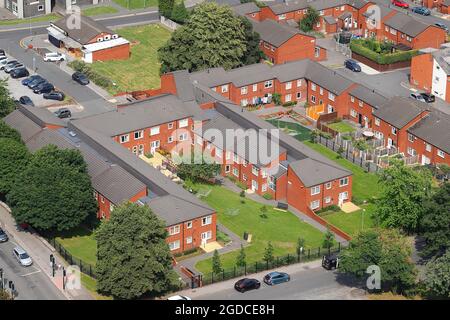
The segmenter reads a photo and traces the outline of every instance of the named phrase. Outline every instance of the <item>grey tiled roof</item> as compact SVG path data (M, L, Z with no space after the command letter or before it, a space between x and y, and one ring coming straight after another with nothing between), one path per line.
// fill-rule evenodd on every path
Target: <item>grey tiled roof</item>
M61 126L61 127L65 126L65 122L57 117L53 112L51 112L45 108L34 107L30 106L21 105L17 108L24 114L36 123L42 127L44 127L48 124L52 125Z
M440 112L433 111L423 119L407 130L410 133L435 146L450 155L450 117Z
M384 24L395 29L412 37L415 37L427 29L431 24L426 24L408 15L398 12L395 15L387 19Z
M341 178L351 175L347 170L344 170L336 166L330 166L329 164L316 160L310 158L306 158L301 160L296 161L289 164L290 167L303 183L306 187L310 187Z
M235 14L239 15L244 16L247 14L259 12L260 10L260 8L253 2L248 2L246 3L241 4L234 6L231 7L231 8Z
M303 33L297 28L292 27L288 25L282 24L270 19L267 19L261 22L251 21L253 26L253 30L259 34L261 39L262 40L278 48L284 43L296 35L299 34L305 35L311 38L314 38Z
M324 16L323 19L324 19L326 23L331 24L335 24L337 23L337 19L335 17L331 16Z
M374 90L375 89L369 89L368 87L358 84L357 86L349 91L349 94L366 103L375 108L377 108L381 105L384 105L387 101L388 99Z
M42 130L40 126L23 114L20 110L15 110L7 116L2 120L11 127L16 129L21 135L23 141L25 142L27 141Z
M410 98L395 96L390 99L383 105L373 112L374 116L381 119L399 129L403 128L406 124L422 113L424 111L429 109L429 107L426 103L415 100Z
M368 2L361 0L293 0L289 0L284 3L278 3L270 5L269 6L273 12L277 14L281 14L297 10L307 9L309 5L317 10L323 10L340 6L347 4L357 9L362 8Z
M308 65L307 71L306 78L329 91L337 95L341 94L344 91L350 87L353 83L352 81L332 70L314 61L310 61Z

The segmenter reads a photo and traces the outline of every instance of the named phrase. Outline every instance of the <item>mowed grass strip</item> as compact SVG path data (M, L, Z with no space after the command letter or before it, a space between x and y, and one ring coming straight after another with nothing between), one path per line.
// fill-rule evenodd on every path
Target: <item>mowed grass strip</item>
M340 133L344 133L353 132L357 130L352 126L342 121L339 122L327 124L327 126L334 130L340 132Z
M199 193L205 194L208 189L212 191L203 200L216 210L219 222L228 228L242 239L245 231L252 235L252 240L245 250L248 264L258 261L262 261L265 249L270 241L274 247L274 255L278 256L295 253L297 239L302 236L306 241L306 247L311 248L316 248L320 246L323 239L323 235L320 231L309 225L303 222L296 216L290 212L281 212L268 207L267 218L262 218L260 209L263 205L247 198L244 198L245 204L241 203L241 197L237 194L223 187L217 186L203 185ZM235 265L236 260L239 250L221 255L222 266L226 269L231 268ZM211 272L211 258L197 263L196 268L205 274Z
M55 21L61 17L59 15L55 13L51 13L51 14L30 18L5 20L1 21L0 22L0 26L12 25L25 24L35 23L40 22Z
M347 233L353 237L362 230L366 230L374 227L376 224L374 220L373 213L375 209L375 204L366 204L368 205L361 206L360 210L350 213L346 213L342 211L336 213L326 214L321 215L323 219Z
M171 32L157 24L124 28L117 31L124 38L131 42L131 57L127 60L96 62L92 64L92 68L97 72L112 80L117 85L113 88L109 90L112 95L120 92L142 90L160 87L160 78L159 73L160 65L157 55L157 50L170 38Z
M100 6L96 7L92 7L82 10L82 14L86 16L94 16L108 14L113 14L118 12L119 10L116 8L109 6Z
M86 263L90 264L95 267L97 259L97 243L92 232L88 229L81 226L72 230L58 235L56 239L74 258L79 259Z
M112 0L116 3L124 8L131 9L129 10L137 9L141 9L149 7L157 7L158 5L158 0Z

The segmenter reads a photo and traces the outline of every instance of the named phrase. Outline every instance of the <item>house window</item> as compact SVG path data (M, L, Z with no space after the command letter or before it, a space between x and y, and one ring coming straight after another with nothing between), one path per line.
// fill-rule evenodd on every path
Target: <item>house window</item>
M188 119L182 119L181 121L180 119L178 123L179 127L179 128L183 128L188 126Z
M315 209L319 208L320 206L320 200L314 200L316 201L312 201L310 204L310 209L314 210Z
M316 28L317 26L319 29L320 25L320 22L317 22L316 24Z
M301 92L297 92L297 96L296 94L297 99L301 99L302 95L302 93Z
M184 134L179 135L179 139L178 140L180 141L184 141L188 140L188 134L186 133L182 133Z
M319 87L319 91L320 95L323 95L323 88L321 87Z
M445 158L445 153L441 150L438 149L437 151L437 155L442 158Z
M100 196L101 202L101 203L105 203L105 199L102 195Z
M218 158L222 158L222 150L218 148L216 148L216 150L215 154Z
M352 117L356 118L357 116L357 112L355 110L351 109L350 113Z
M129 142L129 135L127 134L128 135L124 135L120 136L120 143L124 143Z
M412 156L415 156L417 154L415 149L414 149L410 147L407 148L407 153Z
M374 121L376 126L379 126L380 124L380 119L379 118L375 118Z
M226 158L227 160L231 159L231 153L228 151L226 151Z
M285 89L288 90L292 88L292 82L287 82L285 86Z
M319 47L315 47L315 53L314 54L316 58L320 56L320 48Z
M258 87L258 84L253 84L252 88L253 86L253 92L256 92Z
M242 176L243 181L247 181L247 176L248 175L244 174Z
M204 240L208 240L212 238L212 232L210 231L205 232L201 233L201 239Z
M353 101L354 103L354 97L352 96L350 98L352 103Z
M264 42L264 46L266 49L270 49L270 45L266 42Z
M389 27L387 26L385 26L385 31L388 32L389 31Z
M180 226L178 225L174 226L173 226L169 228L169 235L174 235L180 233Z
M285 96L285 102L290 102L291 100L291 94L289 94Z
M228 92L228 85L225 85L221 86L221 92L224 93Z
M315 96L311 96L311 102L314 103L316 102L316 97Z
M133 146L132 151L133 154L137 155L138 154L138 150L137 146Z
M344 177L346 178L341 178L339 182L340 186L340 187L347 186L348 184L348 177Z
M263 184L262 187L261 191L264 192L268 191L267 190L267 184Z
M308 13L308 9L303 9L303 14L307 14Z
M134 138L135 140L142 139L143 137L143 130L139 131L134 132Z
M319 13L320 16L323 16L324 14L324 10L320 10Z
M332 197L328 196L326 197L325 198L325 203L328 204L331 202L331 198Z
M327 182L329 183L326 183L325 187L326 185L326 189L330 189L332 187L332 183L331 182Z
M312 91L316 91L316 86L313 82L311 85L311 89Z
M282 14L278 16L279 21L280 20L282 20L286 19L286 15L284 14Z
M247 94L248 90L247 86L245 86L241 88L241 95L243 95Z
M192 242L192 237L190 236L191 237L187 237L186 240L186 244L191 244Z
M427 152L431 152L431 145L427 143L425 147L425 149Z
M311 188L311 195L315 195L320 193L320 186L315 186Z
M173 142L173 138L174 137L170 136L168 138L168 143L172 143Z
M362 107L363 107L363 101L359 100L358 103L359 106Z
M396 30L392 28L391 27L390 32L392 35L396 35L397 34L397 30Z
M161 127L157 126L150 129L150 136L156 135L160 133L160 128Z
M248 99L242 99L241 102L241 106L242 106L244 107L248 105Z
M237 168L233 168L233 176L234 174L237 178L239 175L239 170Z
M297 81L297 87L301 87L302 85L302 80L300 79L298 80Z
M209 225L212 223L212 216L206 216L208 217L203 217L202 220L202 226Z
M331 101L334 101L335 99L335 95L333 93L329 92L328 97Z
M271 88L273 85L273 81L271 80L269 80L265 82L264 87L267 88Z
M187 223L186 221L186 228L188 229L192 228L192 224L193 226L192 221L188 221Z
M392 127L391 131L393 135L396 135L397 133L397 128L393 127Z
M256 176L260 175L259 174L259 169L254 166L252 168L252 174Z
M109 35L105 35L104 38L104 40L110 40L111 38L111 36Z
M225 173L229 173L230 171L230 165L226 165L225 168Z
M169 123L168 124L168 129L172 129L173 127L173 122Z
M43 5L39 5L37 10L40 11L44 11L44 6Z
M246 167L248 166L249 162L246 160L243 161L243 166Z
M408 36L407 35L406 40L409 42L413 41L412 40L412 38Z
M169 243L169 247L171 251L176 250L180 248L180 240L176 240L176 241Z
M412 134L408 133L408 141L413 142L414 142L414 136Z

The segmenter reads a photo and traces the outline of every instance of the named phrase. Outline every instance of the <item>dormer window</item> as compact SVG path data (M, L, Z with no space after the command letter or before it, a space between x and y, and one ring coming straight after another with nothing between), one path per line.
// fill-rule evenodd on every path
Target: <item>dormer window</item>
M110 40L111 38L111 36L109 35L105 35L104 38L105 42L106 40Z
M97 37L97 42L102 42L103 40L102 36L101 38L100 36L98 39Z
M114 34L113 36L112 34L112 39L116 39L120 37L119 36L118 34Z

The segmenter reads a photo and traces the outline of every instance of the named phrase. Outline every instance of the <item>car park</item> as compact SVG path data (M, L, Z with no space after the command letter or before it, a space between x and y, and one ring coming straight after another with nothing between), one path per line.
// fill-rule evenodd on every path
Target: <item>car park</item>
M54 52L48 52L50 53L45 53L44 57L44 61L49 62L63 61L67 59L66 58L65 55L60 53Z
M36 94L48 93L55 90L54 86L51 83L47 82L45 82L40 84L32 90Z
M73 73L72 75L72 79L78 83L82 85L86 85L90 82L88 78L85 74L82 73L77 71L78 72Z
M52 100L63 101L65 98L65 96L63 92L57 91L53 91L51 92L42 94L44 99Z
M65 108L62 108L58 110L54 113L58 118L70 118L71 116L71 111L69 109Z
M11 77L14 78L21 78L29 76L29 74L28 70L24 67L22 68L15 69L10 72Z
M7 242L9 240L8 236L4 230L0 228L0 242Z
M31 89L33 89L39 85L45 82L47 82L47 80L41 77L39 78L38 78L29 82L27 86Z
M414 7L412 8L412 12L422 15L427 16L431 15L431 11L427 8L426 7L422 7L418 6L419 7Z
M411 98L415 100L421 101L422 102L426 102L422 95L419 93L411 93L410 95L410 99Z
M255 289L259 289L261 285L260 281L259 281L256 279L247 278L243 278L236 282L234 286L235 290L239 291L239 292L243 293L247 291Z
M392 4L395 6L403 8L409 8L409 4L406 2L402 0L392 0Z
M264 282L269 285L275 285L281 283L290 281L290 277L287 273L281 272L271 272L264 277Z
M22 266L31 266L33 262L31 258L27 253L25 250L20 247L15 247L13 250L13 255L18 261Z
M22 85L26 85L25 86L32 81L37 79L41 79L43 78L39 75L33 75L31 76L27 77L29 78L24 79L21 81Z
M347 59L346 61L345 59L344 65L347 69L352 70L354 72L361 72L361 68L360 66L355 60L351 59Z
M23 96L19 98L19 103L23 104L24 105L34 106L34 104L32 100L27 96Z
M326 269L327 270L337 269L339 265L339 257L337 254L333 253L334 254L328 254L323 256L322 261L322 267Z
M435 101L435 96L433 94L427 93L421 93L421 96L424 98L425 102L430 103L436 102Z

